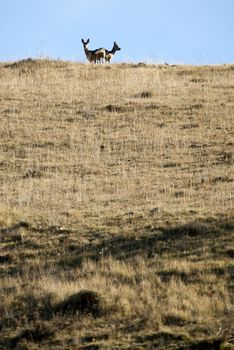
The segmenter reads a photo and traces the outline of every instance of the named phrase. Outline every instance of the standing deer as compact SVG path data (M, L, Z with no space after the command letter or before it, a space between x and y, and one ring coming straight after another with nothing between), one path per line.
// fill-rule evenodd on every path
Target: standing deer
M89 40L88 38L86 42L82 39L81 41L83 45L85 54L88 61L90 62L99 63L104 62L106 54L106 50L104 48L100 48L95 50L89 50L87 44L88 46Z
M110 51L106 49L105 50L105 60L107 63L111 63L110 62L114 55L116 51L118 51L122 49L116 44L118 43L114 42L112 50Z

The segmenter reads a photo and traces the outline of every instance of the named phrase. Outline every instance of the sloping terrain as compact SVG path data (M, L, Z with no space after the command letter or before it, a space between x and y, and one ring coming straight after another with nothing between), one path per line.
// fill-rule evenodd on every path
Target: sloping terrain
M58 61L29 59L16 62L0 64L0 273L1 280L0 299L0 349L224 349L234 348L233 300L234 254L233 169L234 119L234 65L200 67L134 64L96 65Z

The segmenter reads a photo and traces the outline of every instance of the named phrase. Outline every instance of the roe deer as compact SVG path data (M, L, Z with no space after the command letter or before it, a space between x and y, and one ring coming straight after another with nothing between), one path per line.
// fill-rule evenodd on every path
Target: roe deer
M86 42L82 39L81 41L83 45L85 54L87 59L89 62L93 62L97 63L99 62L103 62L105 59L106 52L104 48L100 48L95 50L89 50L87 44L88 46L89 40L88 38Z
M109 63L110 63L110 62L114 55L116 51L118 51L122 49L116 44L118 43L114 42L112 50L110 51L106 49L105 50L105 61Z

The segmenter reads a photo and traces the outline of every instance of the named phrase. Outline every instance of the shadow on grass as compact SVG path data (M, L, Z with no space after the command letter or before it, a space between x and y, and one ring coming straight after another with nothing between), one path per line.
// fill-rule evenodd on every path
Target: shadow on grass
M139 255L144 255L149 259L165 253L178 256L194 255L198 256L203 254L204 247L208 247L211 251L213 246L222 235L230 235L234 230L234 221L220 220L219 221L199 222L194 222L183 225L153 231L150 228L149 233L145 233L141 237L140 233L137 237L129 237L119 236L101 240L97 243L91 243L87 245L74 247L73 244L71 251L67 251L64 256L60 259L59 264L64 267L74 267L81 266L83 261L89 259L98 261L105 257L112 257L121 260L127 260L135 257ZM218 250L215 254L219 254Z
M168 348L172 349L185 350L203 350L207 349L212 350L217 350L221 349L223 344L224 344L225 340L220 337L209 338L205 339L197 340L193 340L189 337L183 334L175 334L167 332L159 332L157 333L147 334L143 336L138 336L137 339L138 342L145 346L153 346L154 349L158 347L167 349Z
M39 322L37 321L36 323L24 329L16 336L5 341L4 347L5 345L6 347L4 348L17 349L15 348L24 349L29 349L30 344L35 343L40 343L46 340L53 338L55 334L55 329L47 322ZM24 344L28 342L28 346L24 347L20 345L18 346L23 340Z

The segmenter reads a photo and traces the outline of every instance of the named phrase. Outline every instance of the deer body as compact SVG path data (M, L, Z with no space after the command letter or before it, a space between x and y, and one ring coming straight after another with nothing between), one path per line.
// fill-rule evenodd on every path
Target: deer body
M83 45L85 54L88 61L91 62L97 63L104 62L106 54L106 50L104 48L100 48L95 50L89 50L87 44L88 46L89 40L89 39L85 42L83 39L81 40Z
M105 50L105 60L107 63L111 63L110 62L112 59L116 51L118 51L122 49L116 44L118 43L114 42L112 50L110 51L106 49Z

